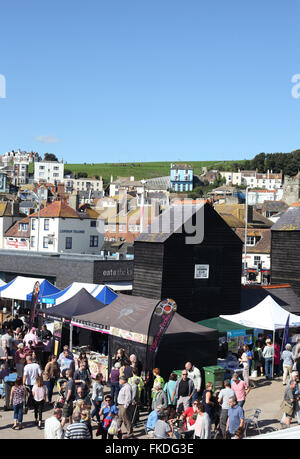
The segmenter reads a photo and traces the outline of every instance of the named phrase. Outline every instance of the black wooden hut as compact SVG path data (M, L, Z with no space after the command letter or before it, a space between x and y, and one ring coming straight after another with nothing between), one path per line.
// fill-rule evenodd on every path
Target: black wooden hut
M135 240L134 247L135 258L134 267L133 295L160 299L169 297L174 299L178 305L178 312L183 316L193 321L198 321L224 314L232 314L240 312L242 253L243 244L241 240L213 208L208 202L199 205L193 204L185 204L173 205L158 217L151 226ZM187 236L191 234L194 226L194 236L188 241Z
M290 283L298 296L300 296L300 207L290 207L277 221L271 228L271 283L274 284Z

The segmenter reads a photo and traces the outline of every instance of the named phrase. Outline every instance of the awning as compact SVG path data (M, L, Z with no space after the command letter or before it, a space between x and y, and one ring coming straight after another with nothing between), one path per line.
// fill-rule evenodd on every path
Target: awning
M33 290L35 284L38 280L41 284L46 280L43 278L34 278L28 277L18 276L3 287L0 287L0 294L1 298L5 298L19 300L27 301L27 296L31 294Z
M105 304L109 304L116 299L118 295L111 289L109 285L97 284L83 283L73 282L70 286L63 290L55 294L43 296L42 301L43 304L58 305L62 303L75 296L81 289L85 289L91 295L98 300Z

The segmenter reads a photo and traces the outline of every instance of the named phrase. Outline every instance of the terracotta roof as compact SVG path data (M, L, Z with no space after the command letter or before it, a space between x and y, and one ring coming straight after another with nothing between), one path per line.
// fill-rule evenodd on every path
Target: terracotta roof
M228 215L229 214L237 218L240 222L239 227L245 227L245 204L231 204L233 205L225 204L216 204L214 207L216 211L220 214L221 218L224 214ZM248 219L248 228L269 228L274 224L270 220L257 212L253 208L253 220L251 223Z
M65 203L61 201L56 201L40 210L40 217L45 218L82 218L85 216L79 214L72 208ZM30 219L32 217L38 217L38 212L33 213L35 214L30 215Z
M262 253L269 254L271 251L271 230L269 229L261 229L253 231L251 229L247 231L247 236L254 236L259 237L260 235L260 240L254 245L256 246L248 246L247 244L247 253ZM244 243L245 239L245 233L244 229L237 228L236 233Z
M7 230L4 236L7 237L13 237L26 238L30 238L30 232L29 217L27 217L23 219L16 222L12 227ZM19 230L19 224L23 224L21 223L27 223L28 225L28 230L26 231Z

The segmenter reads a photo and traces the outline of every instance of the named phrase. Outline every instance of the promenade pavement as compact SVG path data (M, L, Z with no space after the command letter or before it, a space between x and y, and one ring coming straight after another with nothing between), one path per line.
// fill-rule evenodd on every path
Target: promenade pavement
M280 404L282 400L284 391L286 386L282 386L282 378L277 378L271 381L267 381L263 378L257 378L252 380L256 387L251 389L248 395L244 408L246 415L251 413L258 408L262 410L259 420L259 425L262 433L266 433L281 428L280 423ZM0 439L44 439L44 431L39 429L35 426L33 410L24 415L23 425L24 429L17 431L12 429L13 421L13 410L4 411L4 399L0 399ZM139 439L143 439L147 438L144 430L143 423L147 418L147 413L142 413L140 419L142 420L134 430L135 438ZM44 420L51 416L52 410L51 406L46 406L43 415ZM259 433L253 428L249 428L246 436L253 436ZM93 423L94 439L101 439L101 437L95 437L97 427L96 423ZM293 419L291 426L297 425L297 421ZM106 385L105 392L109 392L109 388ZM52 400L55 400L57 394L55 392Z

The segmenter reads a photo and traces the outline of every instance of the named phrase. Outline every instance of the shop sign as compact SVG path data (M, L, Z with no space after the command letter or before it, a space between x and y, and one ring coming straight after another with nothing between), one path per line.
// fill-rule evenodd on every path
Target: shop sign
M209 277L209 265L207 264L197 264L195 265L194 278L197 279L208 279Z

